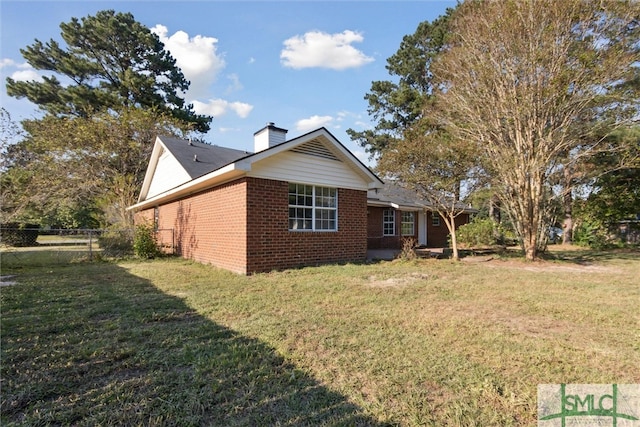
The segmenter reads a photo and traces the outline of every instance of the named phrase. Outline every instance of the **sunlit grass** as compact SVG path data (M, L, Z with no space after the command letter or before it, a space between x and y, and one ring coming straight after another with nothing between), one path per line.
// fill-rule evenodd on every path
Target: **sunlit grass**
M585 251L555 252L550 262L526 263L507 257L486 262L470 263L439 260L317 267L245 277L182 260L86 264L50 269L29 268L17 272L17 285L2 289L2 422L7 423L118 424L123 423L252 425L256 424L405 425L533 425L536 419L536 388L539 383L640 383L639 288L640 265L639 252L599 253Z

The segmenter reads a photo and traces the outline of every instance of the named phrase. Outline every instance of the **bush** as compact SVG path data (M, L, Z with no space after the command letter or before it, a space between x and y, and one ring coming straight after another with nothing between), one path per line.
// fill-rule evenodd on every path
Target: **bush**
M1 225L1 237L4 244L15 247L24 247L37 246L37 237L38 239L40 224L28 224L6 223Z
M573 235L573 243L579 246L587 247L598 250L606 248L608 245L608 240L606 230L604 226L595 222L589 221L582 221L575 229Z
M133 254L134 245L133 244L132 234L130 230L105 230L98 238L98 242L104 256L111 257L121 257Z
M414 249L417 245L417 242L415 238L411 237L412 238L402 238L402 248L398 258L405 260L414 260L417 256Z
M144 224L146 225L140 225L136 227L133 246L134 253L138 258L151 259L157 257L160 253L156 239L155 231L152 226Z
M498 245L502 239L498 228L493 220L488 218L484 219L480 219L474 218L470 223L460 226L456 232L457 241L459 246L462 248L472 248L490 246Z

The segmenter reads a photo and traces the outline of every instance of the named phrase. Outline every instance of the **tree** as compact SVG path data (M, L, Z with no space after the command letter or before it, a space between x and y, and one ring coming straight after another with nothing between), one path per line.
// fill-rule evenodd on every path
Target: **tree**
M381 172L421 195L442 218L450 234L453 259L459 260L455 221L457 217L466 211L468 207L461 201L461 186L470 191L478 176L476 147L472 144L456 140L444 129L438 127L430 121L427 114L404 133L404 137L388 145L381 154L377 168Z
M621 220L635 219L640 213L640 126L637 125L620 129L609 135L605 142L609 150L601 152L590 161L592 179L587 183L588 193L586 198L579 203L579 221L602 225L604 231L612 231Z
M369 105L368 114L376 123L375 128L359 132L352 129L346 130L351 139L363 147L373 157L379 156L388 146L402 139L404 133L423 116L423 110L433 91L433 76L429 68L435 57L445 48L449 21L455 9L447 9L446 13L432 22L425 21L419 24L414 34L406 35L403 39L397 52L387 59L387 69L390 75L398 77L398 82L388 81L372 81L370 92L364 96Z
M74 18L69 22L61 24L61 36L68 46L64 48L53 39L46 43L36 40L34 44L21 50L22 55L32 67L39 70L52 71L53 75L43 77L43 81L16 81L7 77L7 91L10 96L28 99L49 114L62 117L89 117L96 112L119 110L123 107L153 108L194 125L195 131L208 132L211 117L195 114L191 105L186 105L180 94L188 89L189 83L176 65L175 59L167 52L159 38L146 27L136 21L131 13L116 13L111 9L80 19Z
M7 151L11 145L21 138L22 130L18 124L12 120L10 113L4 108L0 108L0 170L6 169L6 155Z
M25 217L44 224L68 227L106 226L114 223L121 227L129 227L134 223L131 214L126 208L135 203L137 194L141 186L155 136L159 134L185 136L185 123L163 113L135 108L127 108L116 114L102 113L86 118L57 118L49 115L43 119L22 122L29 135L11 150L11 165L2 176L3 184L10 188L9 196L2 207L3 217Z
M534 260L545 246L551 206L551 191L548 178L561 164L563 154L585 157L593 154L603 141L594 135L605 135L617 126L630 121L637 112L638 98L619 83L629 81L636 73L639 44L638 40L640 4L632 2L602 2L575 0L556 1L552 0L507 0L499 2L471 1L459 7L452 24L451 47L440 55L431 68L437 78L438 106L433 116L460 141L474 141L480 150L485 166L494 178L493 182L521 240L526 259Z

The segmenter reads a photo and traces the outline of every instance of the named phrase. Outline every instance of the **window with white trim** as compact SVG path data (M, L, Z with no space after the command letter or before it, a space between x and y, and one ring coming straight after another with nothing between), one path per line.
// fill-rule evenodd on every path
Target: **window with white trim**
M336 188L314 186L305 184L289 183L289 230L296 231L302 230L317 231L337 231L337 192Z
M395 211L391 209L385 209L383 212L383 236L391 236L395 235Z
M432 225L435 226L440 226L440 216L439 214L434 212L433 214L432 212Z
M401 232L403 236L413 236L415 228L415 212L406 212L402 212L401 228Z

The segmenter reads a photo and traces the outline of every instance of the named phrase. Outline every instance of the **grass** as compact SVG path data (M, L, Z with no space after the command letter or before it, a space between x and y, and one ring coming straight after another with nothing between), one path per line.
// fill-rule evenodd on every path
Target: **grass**
M245 277L179 259L153 261L18 267L3 264L3 274L16 274L17 285L1 288L2 318L2 425L140 425L535 425L537 384L545 383L640 383L639 288L640 252L555 251L547 261L528 264L512 258L473 263L432 260L309 268Z

